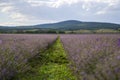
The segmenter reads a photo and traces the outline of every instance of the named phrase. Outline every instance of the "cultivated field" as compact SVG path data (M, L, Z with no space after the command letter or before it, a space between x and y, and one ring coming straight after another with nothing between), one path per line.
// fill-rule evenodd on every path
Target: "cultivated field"
M29 80L120 80L120 35L118 34L81 34L83 35L77 34L56 35L50 34L52 35L46 34L39 35L31 34L0 34L0 80L11 80L9 79L16 80L28 80L29 77ZM24 74L20 75L20 73ZM18 73L20 76L18 77Z
M61 35L61 39L65 49L68 55L69 59L72 63L70 67L74 72L75 75L77 76L78 80L120 80L120 35L118 34L103 34L101 35Z
M43 50L47 49L47 47L53 43L57 37L56 35L35 35L19 34L1 34L0 37L0 80L4 80L8 79L8 80L12 77L17 73L25 72L25 71L29 69L29 66L26 64L29 59L33 57L39 53L40 54Z

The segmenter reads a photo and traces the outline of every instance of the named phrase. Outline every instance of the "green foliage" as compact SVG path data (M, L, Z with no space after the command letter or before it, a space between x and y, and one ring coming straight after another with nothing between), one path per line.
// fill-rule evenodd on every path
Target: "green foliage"
M75 30L69 31L65 31L66 34L88 34L95 33L93 34L102 33L100 34L105 33L120 33L120 31L119 30L109 29L99 29L97 30Z
M31 66L31 69L25 73L19 74L17 76L14 80L29 80L27 79L32 80L76 80L76 79L75 75L74 77L71 71L68 66L70 63L67 59L67 55L66 55L63 47L61 42L60 41L59 37L54 44L47 50L41 54L38 55L34 58L29 61L29 65Z
M97 33L118 33L119 31L118 30L110 29L101 29L94 31Z

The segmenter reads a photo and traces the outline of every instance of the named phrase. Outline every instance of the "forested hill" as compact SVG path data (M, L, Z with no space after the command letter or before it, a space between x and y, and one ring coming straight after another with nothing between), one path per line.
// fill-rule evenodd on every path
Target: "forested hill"
M109 23L95 22L85 22L74 20L66 20L68 21L64 21L56 23L43 24L28 26L19 26L15 27L15 26L10 27L4 26L0 26L0 31L5 32L3 31L15 30L13 31L18 30L36 30L37 29L38 30L39 28L39 31L43 31L54 30L59 30L66 31L70 30L68 31L77 30L92 30L107 29L120 30L120 24Z
M59 23L45 24L32 26L32 27L37 28L51 28L55 29L68 30L72 30L85 29L89 30L98 29L116 29L120 28L120 24L107 23L93 22L84 22L73 20L67 20L69 21L57 22Z

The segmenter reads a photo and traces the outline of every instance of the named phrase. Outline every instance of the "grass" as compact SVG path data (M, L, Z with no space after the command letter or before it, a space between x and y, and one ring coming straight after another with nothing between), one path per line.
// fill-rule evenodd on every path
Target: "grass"
M30 61L29 59L28 65L30 66L30 70L29 70L25 73L24 74L22 73L17 75L14 79L15 80L77 80L75 76L73 75L71 70L70 70L68 66L71 63L67 60L67 56L65 52L61 42L60 43L60 38L57 38L57 39L53 45L47 50L43 53L38 55L32 59Z

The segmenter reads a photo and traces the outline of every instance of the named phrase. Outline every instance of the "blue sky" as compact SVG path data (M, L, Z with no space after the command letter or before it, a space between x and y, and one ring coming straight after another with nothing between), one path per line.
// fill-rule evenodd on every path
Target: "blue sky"
M41 24L46 23L50 23L62 21L67 20L74 20L87 21L94 22L92 21L99 22L107 22L116 23L120 24L120 0L0 0L0 25L9 26L29 25Z

